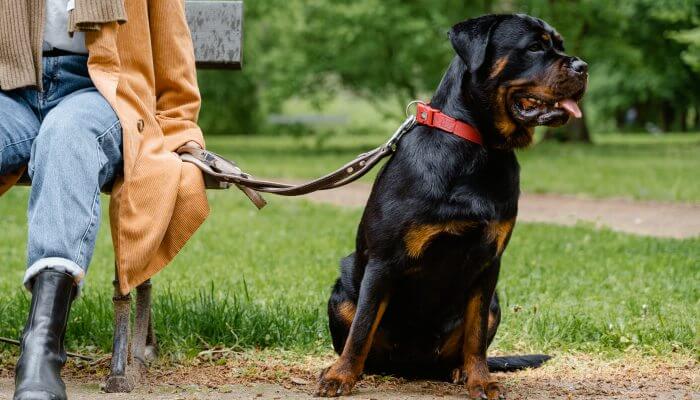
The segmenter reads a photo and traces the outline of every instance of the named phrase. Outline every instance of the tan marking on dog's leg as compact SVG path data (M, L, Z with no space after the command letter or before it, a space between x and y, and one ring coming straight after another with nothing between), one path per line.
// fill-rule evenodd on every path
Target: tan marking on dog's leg
M504 391L502 387L499 383L492 379L488 369L483 339L486 334L487 325L484 316L485 299L480 295L474 295L468 301L465 316L465 327L463 351L464 351L464 365L463 369L466 373L467 377L467 387L470 398L478 398L488 395L488 398L498 398Z
M370 350L377 330L383 316L386 310L388 303L388 298L385 298L380 304L374 321L373 322L368 338L368 339L364 344L361 351L360 357L357 362L357 366L359 370L355 370L359 374L361 373Z
M464 340L463 336L464 334L464 326L462 325L452 331L448 337L444 342L440 348L440 358L449 358L454 355L462 352L462 348Z
M342 320L348 327L351 325L355 315L356 309L356 305L350 301L346 301L341 303L338 307L338 313Z
M487 325L488 327L488 331L490 334L493 330L497 328L496 324L497 322L497 320L495 316L492 312L489 312Z
M353 333L354 324L352 325L343 351L339 359L330 367L322 372L319 382L319 387L316 392L316 396L335 397L338 393L342 395L349 395L357 380L362 373L370 350L373 344L373 340L380 322L388 305L388 296L378 306L377 312L367 337L362 343L362 348L354 348Z

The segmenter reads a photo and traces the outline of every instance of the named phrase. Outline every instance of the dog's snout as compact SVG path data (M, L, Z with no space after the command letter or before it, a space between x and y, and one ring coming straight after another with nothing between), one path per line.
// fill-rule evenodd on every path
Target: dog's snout
M569 67L574 73L579 74L584 74L588 72L588 64L584 61L577 57L572 57L570 63L569 62Z

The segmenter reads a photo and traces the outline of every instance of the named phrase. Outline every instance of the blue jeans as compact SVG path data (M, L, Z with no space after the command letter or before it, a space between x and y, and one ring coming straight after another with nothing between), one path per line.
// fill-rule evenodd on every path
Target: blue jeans
M100 190L112 182L122 169L121 126L115 112L94 86L88 74L86 55L43 58L43 93L33 89L21 89L10 91L0 91L0 175L14 171L27 164L32 185L28 209L28 267L23 281L30 291L34 276L47 269L62 271L72 275L80 286L91 260L101 219Z

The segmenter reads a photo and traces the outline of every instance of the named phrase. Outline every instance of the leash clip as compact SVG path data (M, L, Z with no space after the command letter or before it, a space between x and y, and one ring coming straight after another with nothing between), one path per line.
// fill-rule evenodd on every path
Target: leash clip
M391 149L392 152L396 151L396 148L399 142L403 135L416 126L416 119L414 115L410 115L390 138L385 144L385 148Z

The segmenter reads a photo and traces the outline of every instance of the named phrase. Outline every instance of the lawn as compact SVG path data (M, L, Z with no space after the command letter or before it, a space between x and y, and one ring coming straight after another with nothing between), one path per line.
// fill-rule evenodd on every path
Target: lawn
M566 145L544 142L518 153L522 168L522 185L524 191L544 193L559 193L597 197L621 197L642 200L700 202L700 187L697 183L697 173L700 169L700 134L669 134L661 136L653 136L646 134L609 134L595 136L596 145ZM352 159L359 153L375 147L387 139L391 132L380 135L337 136L320 141L315 136L301 137L287 136L275 137L255 136L210 137L207 142L210 148L235 160L248 172L254 175L271 178L308 178L322 175ZM366 180L371 182L371 174Z
M328 353L330 344L324 305L337 273L337 260L351 251L359 211L310 204L304 201L271 198L271 205L260 213L236 191L210 193L213 215L171 266L154 279L156 326L163 351L174 359L188 358L205 348L219 344L242 349L267 348L318 353ZM689 355L697 354L700 298L700 240L663 240L625 235L586 226L558 227L536 224L519 224L504 259L502 278L499 285L505 317L494 348L508 353L538 351L557 353L585 352L595 355L615 357L629 351L658 356L672 352ZM4 220L0 258L3 267L0 282L0 336L17 337L24 322L28 296L20 287L24 265L27 188L19 188L0 199ZM84 296L76 303L71 318L68 347L86 352L109 352L112 332L111 287L113 258L107 229L102 229ZM291 164L296 172L304 171L300 164ZM276 158L269 166L287 164ZM229 144L250 143L237 139Z

